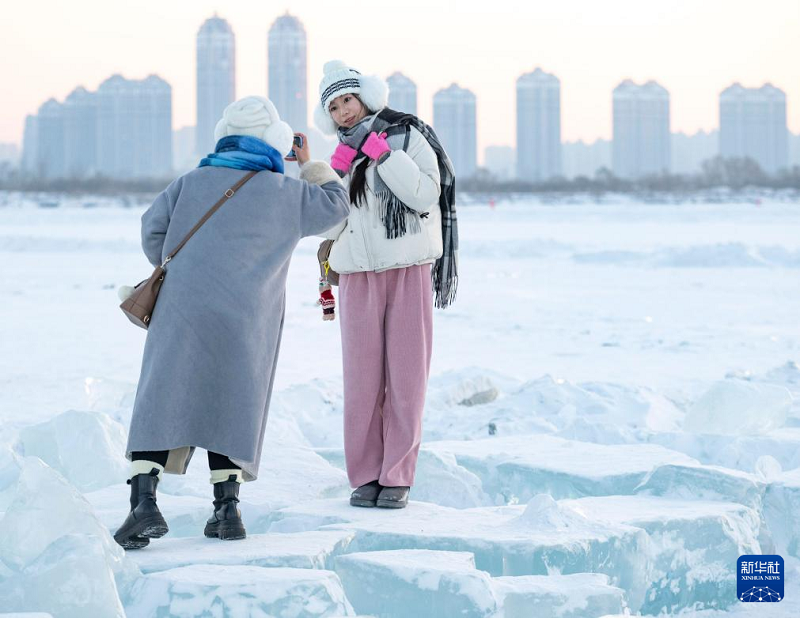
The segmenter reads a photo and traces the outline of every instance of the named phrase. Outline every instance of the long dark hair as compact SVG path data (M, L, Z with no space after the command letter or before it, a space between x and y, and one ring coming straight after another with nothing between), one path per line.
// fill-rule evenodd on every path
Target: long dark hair
M350 203L359 208L366 199L366 170L370 162L370 158L366 157L356 167L352 174L349 189Z
M366 201L366 170L370 162L370 158L366 157L356 167L352 174L349 189L349 195L350 201L354 206L359 207ZM366 111L366 116L375 113L368 108L356 93L351 94L359 101Z

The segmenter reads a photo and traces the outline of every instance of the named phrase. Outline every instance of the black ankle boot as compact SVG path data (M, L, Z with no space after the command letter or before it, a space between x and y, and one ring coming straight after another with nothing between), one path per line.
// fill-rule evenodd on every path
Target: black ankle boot
M205 536L211 538L218 538L222 540L229 540L242 539L246 537L246 532L241 517L241 513L237 507L239 501L238 496L240 483L236 481L236 475L230 475L227 481L214 483L214 512L207 522L204 531Z
M350 502L350 506L365 507L375 507L377 502L378 497L383 487L379 484L378 480L375 480L360 486L351 493Z
M378 507L398 509L407 507L410 488L407 486L389 486L382 489L377 499L376 503Z
M115 541L125 549L138 549L148 546L150 538L160 538L168 532L168 527L156 504L156 489L158 482L158 470L154 467L149 474L138 474L126 482L132 487L130 500L131 510L123 524L114 535Z

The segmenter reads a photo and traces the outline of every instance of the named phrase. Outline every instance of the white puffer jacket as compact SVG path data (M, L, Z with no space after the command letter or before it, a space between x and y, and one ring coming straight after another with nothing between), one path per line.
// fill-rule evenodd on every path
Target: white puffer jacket
M435 262L443 253L440 209L439 205L440 179L436 154L421 133L411 127L407 151L394 150L378 164L372 161L366 171L366 201L358 207L353 206L346 221L325 233L323 237L335 240L329 258L331 268L341 274L370 271L380 271ZM403 203L417 211L429 215L420 219L422 230L418 233L407 232L403 237L387 239L385 226L378 216L378 207L374 191L375 173L379 174L386 185ZM349 174L343 180L348 187L351 178ZM360 159L353 163L353 170Z

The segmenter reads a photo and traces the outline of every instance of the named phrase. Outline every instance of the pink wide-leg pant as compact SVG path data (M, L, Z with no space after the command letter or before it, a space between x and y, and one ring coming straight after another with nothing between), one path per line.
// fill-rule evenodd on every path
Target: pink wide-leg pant
M347 472L351 486L356 487L375 480L386 486L413 486L422 430L422 421L432 348L432 310L431 265L427 264L378 272L365 272L340 275L340 307L344 384L344 441Z

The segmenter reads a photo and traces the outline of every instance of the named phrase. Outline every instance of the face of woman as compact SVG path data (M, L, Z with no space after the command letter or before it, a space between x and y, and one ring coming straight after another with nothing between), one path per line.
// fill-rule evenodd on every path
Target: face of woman
M367 115L367 109L359 99L353 93L347 93L336 98L330 103L329 110L332 118L338 126L349 128L353 126Z

